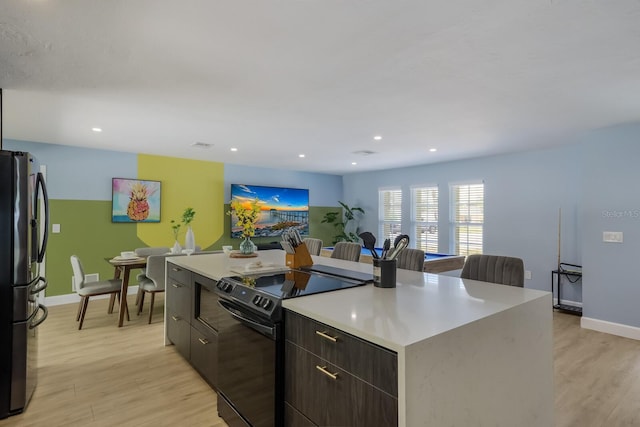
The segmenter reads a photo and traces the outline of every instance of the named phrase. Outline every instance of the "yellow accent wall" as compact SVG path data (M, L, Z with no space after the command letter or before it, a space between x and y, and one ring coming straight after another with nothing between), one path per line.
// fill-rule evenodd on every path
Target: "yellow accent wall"
M192 207L196 213L192 226L197 246L207 249L222 236L225 221L220 217L224 203L224 163L139 154L138 159L138 179L155 180L161 181L161 223L137 223L137 237L149 246L172 246L174 242L170 223L172 219L179 221L185 208ZM178 241L183 247L185 232L183 226Z

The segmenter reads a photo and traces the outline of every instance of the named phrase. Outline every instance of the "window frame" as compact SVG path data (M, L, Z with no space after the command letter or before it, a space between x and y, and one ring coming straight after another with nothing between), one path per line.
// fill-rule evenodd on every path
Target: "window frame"
M434 182L429 184L413 185L410 187L411 205L411 238L414 243L412 247L423 250L427 253L439 253L439 223L440 213L439 209L440 197L440 192L439 185ZM418 190L435 190L436 194L435 202L435 206L426 206L427 211L431 209L435 209L435 220L429 220L429 213L427 212L427 221L422 221L418 220L418 207L416 199L416 194ZM419 238L418 227L423 227L428 228L435 227L435 238L427 238L423 240Z
M403 192L401 186L389 186L385 187L378 187L378 241L383 242L386 238L390 238L392 242L396 236L402 233L402 206ZM387 192L398 192L400 197L399 206L399 215L397 219L385 219L385 209L383 193ZM387 225L392 229L395 227L398 231L397 233L390 233L389 235L385 234L385 229Z
M453 253L459 255L482 254L484 247L484 219L486 186L484 180L475 180L471 181L466 181L449 183L449 196L450 200L449 209L450 237L450 241L453 245ZM481 221L476 220L472 222L471 215L478 215L471 212L473 205L478 203L471 200L472 198L470 193L466 203L468 212L467 221L457 221L458 205L458 201L456 197L456 189L460 187L469 186L467 187L482 185L482 199L481 203L482 207L481 217ZM480 236L479 243L472 243L474 239L470 237L469 228L480 228ZM468 232L464 233L468 236L463 242L459 237L459 228L466 227Z

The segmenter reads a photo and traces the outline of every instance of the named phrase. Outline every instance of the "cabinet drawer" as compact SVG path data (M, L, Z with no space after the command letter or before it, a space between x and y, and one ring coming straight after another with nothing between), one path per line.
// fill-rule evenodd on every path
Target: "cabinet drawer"
M168 261L167 264L167 273L168 277L179 282L186 284L191 284L191 271L178 266Z
M363 427L378 426L397 426L398 420L397 398L359 379L336 366L325 361L290 342L285 343L285 355L287 362L287 368L285 372L285 400L302 415L318 425ZM326 372L321 371L318 367L323 368Z
M218 342L217 332L195 320L191 327L191 340L190 349L191 363L201 375L212 387L217 388L217 384L218 372L217 370Z
M303 415L289 404L285 402L284 417L284 427L317 427L317 425L312 422Z
M166 284L166 294L165 303L168 310L181 317L186 319L189 323L191 316L192 296L191 287L186 284L177 281L173 279L169 279Z
M190 356L190 328L189 319L181 317L175 313L168 311L167 324L167 337L176 347L179 352L185 359L189 360Z
M285 311L285 339L299 346L392 395L397 397L397 354L391 351L324 324L290 311Z

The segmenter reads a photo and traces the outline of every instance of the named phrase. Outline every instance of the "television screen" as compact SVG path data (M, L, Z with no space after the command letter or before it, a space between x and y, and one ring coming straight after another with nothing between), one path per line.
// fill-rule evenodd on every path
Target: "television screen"
M238 184L231 184L231 201L236 200L248 203L257 199L260 207L260 214L256 224L255 237L269 237L280 236L284 230L294 227L304 236L309 236L309 189L303 189L261 186ZM231 238L240 238L242 233L242 227L237 226L238 219L233 210L231 216Z

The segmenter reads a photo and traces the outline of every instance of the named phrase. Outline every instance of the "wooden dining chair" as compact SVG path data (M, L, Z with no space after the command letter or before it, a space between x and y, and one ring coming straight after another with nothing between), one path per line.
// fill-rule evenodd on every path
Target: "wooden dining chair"
M122 283L122 279L114 279L92 282L85 282L85 276L81 261L75 254L70 257L77 294L80 296L80 301L76 321L79 321L78 329L81 331L88 306L90 296L107 295L112 293L112 299L109 305L108 313L113 313L113 296L121 297L120 294Z

